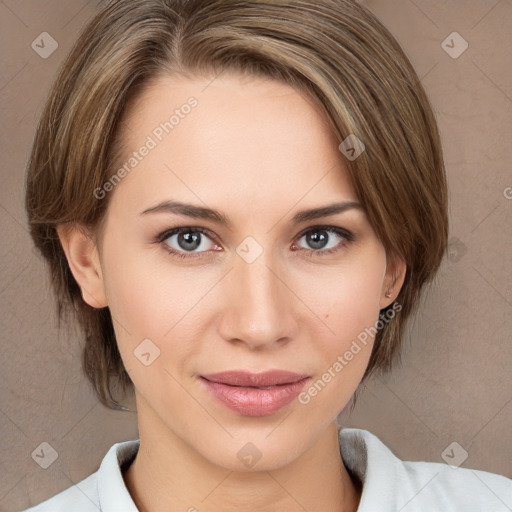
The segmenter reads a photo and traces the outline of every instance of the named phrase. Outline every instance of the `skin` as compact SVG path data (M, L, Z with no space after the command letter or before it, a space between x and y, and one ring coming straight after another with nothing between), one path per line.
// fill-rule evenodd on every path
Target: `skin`
M343 201L358 201L336 139L312 101L284 83L223 72L216 80L165 76L150 84L124 114L121 136L126 150L125 161L174 110L193 95L199 103L113 190L102 230L96 242L77 228L59 227L59 234L71 268L87 303L96 308L108 306L112 312L121 357L136 388L140 449L135 460L123 477L139 510L255 511L298 510L356 511L362 491L350 477L340 457L335 418L347 404L361 380L371 353L373 339L306 405L295 400L269 417L250 417L231 411L209 394L198 375L234 369L260 372L269 369L284 369L310 375L315 383L365 329L376 324L380 309L389 305L398 293L405 275L405 263L390 260L361 208L296 224L291 221L296 212ZM209 219L196 219L166 212L141 215L144 210L170 199L221 210L231 223L229 228ZM179 243L177 235L155 243L158 234L175 227L201 227L207 230L196 250ZM264 251L251 264L238 255L235 249L250 235ZM146 367L133 352L147 338L161 351L159 357ZM250 469L236 455L248 441L257 447L262 458ZM338 234L313 228L326 225L349 230L355 238L351 243ZM313 244L305 234L328 236L325 247ZM171 255L165 246L189 256L183 259ZM335 247L337 252L322 255L324 250Z

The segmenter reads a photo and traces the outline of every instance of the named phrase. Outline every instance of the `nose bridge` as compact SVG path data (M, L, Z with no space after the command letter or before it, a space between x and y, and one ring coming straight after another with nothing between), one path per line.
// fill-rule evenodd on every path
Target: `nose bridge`
M290 304L287 296L290 292L283 283L284 279L279 274L270 250L264 250L254 258L255 246L249 246L249 251L243 252L247 247L242 243L238 249L240 257L236 256L229 286L231 292L225 313L229 320L230 330L226 338L238 339L248 344L253 348L271 344L290 335Z

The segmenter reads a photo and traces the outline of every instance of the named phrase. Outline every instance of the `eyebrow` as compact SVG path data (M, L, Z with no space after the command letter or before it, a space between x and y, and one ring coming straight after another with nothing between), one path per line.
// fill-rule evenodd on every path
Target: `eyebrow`
M181 215L193 218L211 220L229 228L232 224L227 217L221 212L217 210L177 201L166 200L141 212L140 215L145 215L153 213L168 213ZM293 216L292 221L295 224L341 213L353 209L364 211L364 207L359 203L355 201L345 201L311 209L299 211Z

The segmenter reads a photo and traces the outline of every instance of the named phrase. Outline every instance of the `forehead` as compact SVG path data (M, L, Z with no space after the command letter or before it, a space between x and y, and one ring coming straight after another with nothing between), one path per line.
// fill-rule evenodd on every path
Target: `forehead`
M269 207L278 196L288 200L290 206L306 194L318 195L327 200L356 199L334 135L326 118L310 98L285 83L263 78L224 73L216 78L187 78L172 76L162 76L147 85L126 110L121 125L122 151L115 168L125 165L129 171L114 192L129 194L131 202L140 205L155 197L166 199L165 195L184 200L193 199L211 203L242 196L246 200L260 199L262 207Z

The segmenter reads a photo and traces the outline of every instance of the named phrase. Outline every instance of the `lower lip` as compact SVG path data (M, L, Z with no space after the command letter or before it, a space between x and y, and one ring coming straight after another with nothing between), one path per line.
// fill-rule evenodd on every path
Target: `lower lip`
M296 398L303 388L309 378L288 384L280 385L268 389L247 387L232 386L211 381L201 378L202 381L213 394L220 401L229 408L234 411L247 416L267 416L273 414Z

